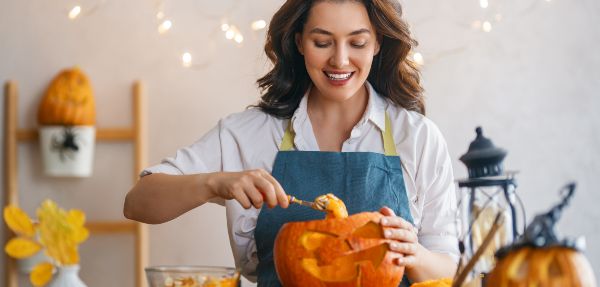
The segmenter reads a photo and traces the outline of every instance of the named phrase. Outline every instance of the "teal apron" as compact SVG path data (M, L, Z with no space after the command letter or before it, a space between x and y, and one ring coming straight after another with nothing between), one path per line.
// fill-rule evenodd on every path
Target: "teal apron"
M320 195L332 193L345 202L349 215L366 211L377 211L384 206L388 206L399 216L413 223L403 178L400 159L396 152L395 144L392 136L390 119L386 112L385 117L385 129L382 133L385 155L372 152L330 152L308 151L293 151L294 133L291 127L291 121L286 130L278 153L275 160L272 173L287 193L305 200L313 200ZM282 225L288 222L324 219L324 213L303 206L291 205L288 209L263 207L259 214L254 234L259 262L257 267L258 287L281 286L275 270L273 258L273 249L275 238ZM405 276L401 286L407 284Z

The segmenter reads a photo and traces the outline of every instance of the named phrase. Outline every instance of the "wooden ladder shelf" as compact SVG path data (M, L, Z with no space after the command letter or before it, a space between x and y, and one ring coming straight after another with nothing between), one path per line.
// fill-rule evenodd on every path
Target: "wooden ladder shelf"
M5 96L4 113L4 205L13 204L17 206L19 201L18 190L18 143L36 141L38 137L37 130L26 130L18 128L18 88L16 82L8 81L5 85L4 92ZM132 142L134 147L133 158L134 163L132 177L136 183L139 173L147 164L146 156L147 152L146 148L145 99L143 95L143 88L141 82L137 81L133 85L132 93L133 107L133 126L129 128L123 128L97 129L96 138L97 142L117 141ZM120 221L90 221L85 224L92 235L99 234L131 233L134 237L135 269L135 286L140 287L146 286L145 282L144 269L148 262L148 254L149 246L147 225L127 220ZM16 287L18 283L18 274L15 260L5 255L5 287ZM14 234L5 226L3 247Z

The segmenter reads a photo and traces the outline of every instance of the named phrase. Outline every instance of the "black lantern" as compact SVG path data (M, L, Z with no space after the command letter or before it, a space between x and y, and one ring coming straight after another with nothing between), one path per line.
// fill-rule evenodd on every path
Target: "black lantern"
M486 250L474 269L474 274L480 274L489 272L495 263L494 252L501 247L514 241L518 234L516 220L515 199L516 182L514 176L517 172L506 172L503 165L503 161L507 154L506 150L494 146L491 140L484 137L482 127L476 127L476 139L471 142L467 153L461 156L460 160L467 166L469 177L458 181L460 202L461 224L461 248L464 256L471 257L480 246L484 238L491 228L497 215L501 213L504 217L504 225L496 234L493 243Z

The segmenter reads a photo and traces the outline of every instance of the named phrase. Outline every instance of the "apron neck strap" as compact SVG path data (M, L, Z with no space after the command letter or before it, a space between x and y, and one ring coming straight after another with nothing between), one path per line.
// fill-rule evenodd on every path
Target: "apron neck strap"
M288 123L288 125L286 129L281 143L279 149L281 151L289 151L293 150L295 134L292 127L292 120L290 119Z
M386 156L397 156L396 148L392 133L391 125L391 121L389 117L387 111L385 114L385 130L381 132L384 146L384 152ZM290 119L279 148L281 152L282 151L289 151L293 150L295 134L292 127L292 123L291 119Z

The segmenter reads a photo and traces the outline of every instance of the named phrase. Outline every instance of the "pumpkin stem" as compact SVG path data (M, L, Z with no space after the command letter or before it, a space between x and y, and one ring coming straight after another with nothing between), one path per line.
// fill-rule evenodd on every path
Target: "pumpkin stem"
M573 182L564 186L560 191L560 192L563 197L560 203L557 204L547 212L536 215L532 221L527 227L524 234L513 245L502 248L496 254L497 258L502 258L508 254L512 250L525 246L541 247L556 246L562 246L578 250L584 249L582 242L578 240L566 239L560 240L555 229L555 226L562 214L563 209L568 205L575 192L576 184Z

